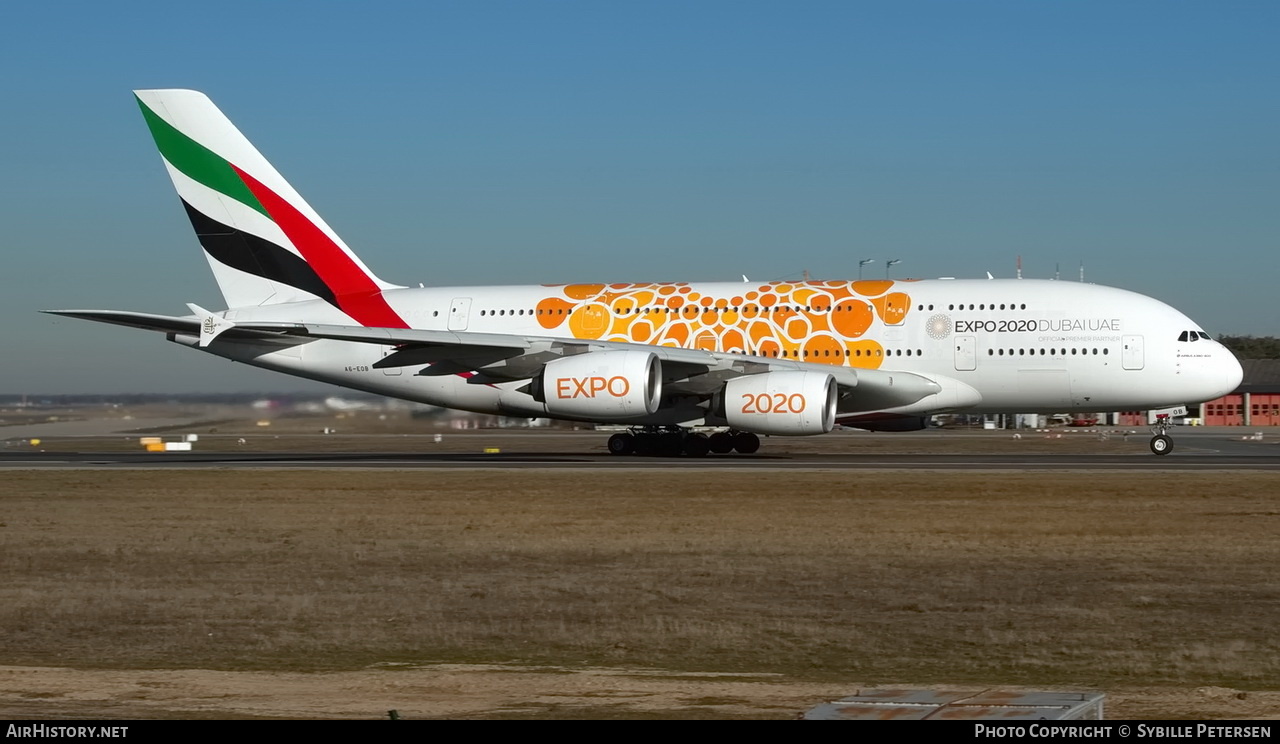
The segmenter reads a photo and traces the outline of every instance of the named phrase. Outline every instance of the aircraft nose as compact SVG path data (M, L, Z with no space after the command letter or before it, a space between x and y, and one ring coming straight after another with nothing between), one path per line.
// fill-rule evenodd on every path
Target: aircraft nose
M1224 394L1228 394L1237 389L1241 383L1243 378L1243 371L1240 363L1232 353L1226 352L1223 360L1225 383L1225 390Z

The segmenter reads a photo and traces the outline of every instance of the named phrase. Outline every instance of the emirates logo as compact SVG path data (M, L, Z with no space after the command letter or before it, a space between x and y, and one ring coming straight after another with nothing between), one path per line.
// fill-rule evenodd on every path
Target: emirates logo
M203 329L204 333L212 335L215 331L216 327L216 322L212 316L207 316L203 322Z

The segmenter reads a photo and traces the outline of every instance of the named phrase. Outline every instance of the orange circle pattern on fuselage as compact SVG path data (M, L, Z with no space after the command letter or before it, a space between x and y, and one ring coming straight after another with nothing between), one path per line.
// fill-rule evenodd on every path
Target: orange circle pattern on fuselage
M896 282L884 280L867 280L852 282L822 281L757 285L757 290L729 297L705 296L688 284L579 284L557 287L559 293L537 302L538 322L547 330L564 329L574 338L705 349L867 368L880 368L884 358L882 344L863 337L877 323L892 325L902 323L911 309L911 297L903 291L890 292Z

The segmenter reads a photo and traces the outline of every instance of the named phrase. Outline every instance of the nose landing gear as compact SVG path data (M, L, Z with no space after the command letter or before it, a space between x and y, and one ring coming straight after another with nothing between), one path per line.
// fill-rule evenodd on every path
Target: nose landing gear
M1169 426L1169 418L1166 414L1157 415L1157 423L1152 429L1153 436L1149 444L1151 450L1154 454L1162 456L1170 453L1173 449L1173 440L1167 433Z

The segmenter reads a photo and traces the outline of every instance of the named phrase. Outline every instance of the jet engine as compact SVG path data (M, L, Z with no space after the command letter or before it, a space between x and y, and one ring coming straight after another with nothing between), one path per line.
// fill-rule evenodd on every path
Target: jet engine
M837 386L832 375L827 373L800 371L779 371L733 378L724 387L722 403L725 419L731 427L759 433L778 435L814 435L831 431L834 425L837 401Z
M548 413L557 416L590 420L624 420L651 415L659 409L662 386L661 363L653 353L639 351L602 351L561 358L547 363L535 381L534 398L544 402Z

